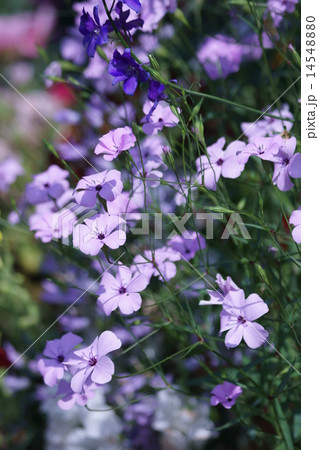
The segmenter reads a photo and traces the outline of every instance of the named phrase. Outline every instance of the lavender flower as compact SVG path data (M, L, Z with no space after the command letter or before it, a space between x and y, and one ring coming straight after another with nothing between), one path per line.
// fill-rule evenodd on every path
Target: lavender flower
M278 136L273 139L279 145L279 150L276 156L276 161L274 164L274 172L272 180L274 184L282 191L289 191L295 185L291 182L290 177L295 178L301 178L301 153L294 153L296 148L296 144L297 142L295 137L291 137L290 139L284 139L280 137L282 136Z
M70 385L73 391L77 393L82 393L84 390L84 386L87 380L100 385L107 383L110 381L114 372L114 365L110 358L106 355L111 352L120 348L122 343L112 331L104 331L100 336L96 337L92 344L85 348L75 351L73 355L68 359L67 364L72 376Z
M51 341L47 341L43 354L47 358L41 358L38 362L38 368L41 374L44 378L44 382L49 386L55 386L58 380L63 378L66 368L65 363L74 347L79 344L82 340L79 336L72 334L74 333L69 332L60 339L56 339Z
M143 130L145 134L150 135L155 135L165 127L175 127L179 122L178 118L171 110L170 106L164 101L160 101L154 110L151 101L146 101L143 107L143 111L145 115L141 122L143 125Z
M23 174L24 170L19 161L14 157L9 157L0 163L0 192L8 192L10 185L14 183L17 177Z
M260 347L266 340L268 336L268 332L259 324L254 321L269 311L267 304L256 294L252 294L245 300L244 290L238 290L236 291L230 291L225 297L223 304L223 308L220 314L220 325L221 323L220 333L228 331L225 338L225 344L227 348L233 348L239 345L242 339L243 339L250 348L254 349Z
M73 242L74 246L79 248L82 252L88 255L97 255L104 245L112 249L116 249L125 243L126 239L126 235L124 231L118 228L120 225L126 222L118 216L112 216L107 213L103 214L98 214L84 221L84 224L77 225L74 229L73 236Z
M263 160L266 160L274 162L277 154L279 150L279 144L272 138L268 137L256 137L253 142L249 144L242 150L237 154L237 159L240 164L246 164L250 156L256 156Z
M61 380L58 385L58 388L56 394L57 397L60 397L57 403L59 407L63 410L68 410L72 408L76 404L81 406L85 406L90 398L94 398L94 390L98 388L98 386L91 382L85 383L83 386L83 393L77 393L73 391L69 383L65 380Z
M201 300L199 304L200 306L207 305L222 305L224 301L226 295L231 291L236 291L240 289L228 275L225 281L220 274L216 274L216 282L220 290L211 290L207 289L207 293L211 296L209 301Z
M147 287L149 281L144 276L139 274L138 272L133 275L131 270L128 267L120 265L116 277L107 272L103 276L98 291L98 305L108 317L118 306L122 314L130 314L141 309L142 299L139 293Z
M235 403L239 395L241 395L243 391L241 387L233 384L229 382L225 381L224 383L216 386L211 392L212 395L211 400L211 406L217 406L220 402L226 409L230 409Z
M123 186L121 179L121 173L117 170L104 171L93 175L83 177L78 183L76 187L74 196L77 203L84 206L90 207L94 207L98 196L110 202L114 201L117 196L122 192Z
M180 255L169 247L161 247L163 248L156 249L153 254L149 249L144 252L145 259L142 255L137 255L134 259L135 266L135 270L142 274L149 280L153 276L158 277L161 281L165 280L167 281L175 277L176 273L176 265L173 263L181 259ZM150 262L146 261L149 260Z
M70 173L67 171L62 169L56 165L51 165L47 170L39 174L33 176L33 181L26 186L26 199L28 203L33 204L43 203L48 201L52 199L56 199L59 197L68 189L69 185L68 181L66 179Z
M293 211L290 217L289 222L291 224L295 226L294 230L292 232L292 236L295 242L299 244L301 243L301 210L300 208L297 210Z
M175 251L181 254L183 258L187 260L191 260L200 249L206 249L206 241L201 235L194 231L190 233L186 231L181 235L177 235L169 241L168 246L170 247Z
M289 110L289 106L285 103L280 110L270 110L266 107L266 111L272 114L277 116L282 117L282 120L266 116L260 119L255 122L242 122L241 127L243 132L248 138L249 142L254 142L255 138L258 137L274 136L274 135L283 133L285 130L289 132L292 128L293 122L284 119L293 119L293 115Z
M127 126L123 128L118 128L109 132L101 137L98 144L95 149L95 155L103 154L104 160L111 161L117 157L121 152L125 151L134 146L136 139L133 133L131 128Z
M225 138L220 138L216 143L206 148L207 150L208 156L204 155L200 157L196 160L198 179L203 180L203 183L208 189L217 190L217 183L221 175L226 178L235 178L239 177L245 166L237 160L237 153L241 152L245 147L245 143L240 141L235 141L229 144L225 151L222 150L225 144Z

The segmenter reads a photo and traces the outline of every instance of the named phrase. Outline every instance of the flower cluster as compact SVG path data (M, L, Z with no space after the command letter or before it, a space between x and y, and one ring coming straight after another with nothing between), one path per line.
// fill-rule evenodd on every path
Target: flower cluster
M260 3L224 2L222 12L215 2L178 2L174 0L90 0L72 4L75 25L61 41L60 56L44 70L48 121L59 133L39 140L33 115L27 122L27 112L22 108L13 125L24 124L13 145L23 141L25 130L33 126L30 150L40 140L51 153L46 159L44 150L25 155L25 171L21 165L22 158L9 155L5 144L0 165L0 189L10 227L18 224L28 237L16 239L15 232L9 231L9 245L1 245L1 279L8 309L17 291L20 301L17 310L23 337L29 325L54 320L47 324L48 339L39 355L35 346L30 360L19 355L7 341L11 323L6 324L0 349L0 365L7 367L20 357L11 379L4 377L7 390L23 391L40 372L44 382L35 392L49 419L46 434L47 448L94 448L179 449L215 447L211 440L221 436L220 448L229 446L218 431L239 423L234 414L249 424L238 440L243 448L254 448L251 439L258 432L270 435L261 446L275 448L281 437L270 423L298 423L298 413L290 410L290 398L298 385L299 258L301 235L300 181L301 167L297 82L282 102L265 108L284 90L296 67L286 43L285 15L294 13L297 0ZM72 424L65 433L65 440L53 437L63 421L71 419ZM299 445L295 428L291 437L284 433L289 449ZM4 256L7 249L13 247L16 263ZM61 337L54 339L51 323L57 323ZM211 419L229 421L216 428ZM18 197L16 191L22 182L25 190ZM27 297L22 294L23 283L31 293ZM32 371L31 381L25 381L25 371ZM262 415L270 414L269 423Z

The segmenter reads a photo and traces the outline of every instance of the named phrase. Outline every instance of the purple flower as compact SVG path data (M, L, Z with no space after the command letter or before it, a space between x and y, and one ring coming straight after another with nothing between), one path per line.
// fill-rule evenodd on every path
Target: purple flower
M177 7L177 0L150 0L148 1L144 1L140 13L141 17L144 21L143 32L152 32L157 28L160 21L168 12L174 12Z
M243 132L248 138L249 142L254 142L256 137L261 137L272 136L279 133L281 134L286 130L289 132L292 127L293 122L284 120L285 118L289 119L293 119L293 115L289 110L289 106L285 103L280 110L274 110L272 111L266 108L267 113L271 113L272 114L283 118L283 120L271 118L272 117L265 116L261 119L251 123L249 122L242 122L241 127Z
M79 224L74 228L73 237L73 242L74 246L79 248L82 252L88 255L97 255L104 245L112 249L117 249L126 242L126 235L124 231L117 228L126 222L118 216L111 215L108 213L98 214L85 220L83 224Z
M45 243L47 243L55 239L67 238L73 232L73 228L77 220L77 218L73 211L66 208L63 208L62 210L55 212L48 210L41 213L36 213L31 215L29 219L29 226L31 231L35 231L35 238L40 240Z
M96 50L97 46L100 45L106 44L108 40L108 32L112 30L107 23L101 26L99 17L98 12L98 6L93 7L93 13L94 19L83 8L79 29L80 33L84 36L83 39L83 44L86 48L88 56L94 57Z
M238 162L242 164L246 164L250 156L256 156L263 160L275 162L275 157L279 150L279 146L277 142L275 142L273 138L269 137L256 137L253 142L249 143L244 149L237 154Z
M221 326L220 333L228 331L225 338L225 344L227 348L233 348L239 345L242 339L243 339L249 347L254 349L260 347L266 340L268 336L268 332L259 324L254 321L269 311L268 306L257 294L251 294L245 301L245 295L242 289L234 291L230 291L225 297L223 304L223 308L220 314L220 320Z
M143 21L143 20L139 18L132 20L128 22L127 21L130 15L130 10L123 11L123 5L122 1L119 1L116 5L116 6L115 10L119 17L114 19L114 22L113 20L115 26L119 31L124 30L128 32L135 28L142 27L144 22ZM132 4L134 2L131 0ZM126 3L124 0L124 3Z
M60 339L56 339L51 341L47 341L43 354L47 358L41 358L38 362L38 368L41 374L44 378L44 382L49 386L55 386L58 380L63 378L66 368L64 363L65 363L74 347L79 344L82 340L79 336L72 334L74 333L69 332Z
M225 381L224 383L216 386L211 392L212 395L211 400L211 406L217 406L220 402L226 409L230 409L235 403L238 396L242 394L243 391L241 387L233 384L229 382Z
M301 178L301 153L294 153L296 148L296 138L292 137L289 139L284 139L280 136L276 136L274 140L279 146L279 150L276 156L276 161L274 164L274 172L272 180L274 184L282 191L288 191L295 185L291 182L290 177L295 178Z
M191 232L190 233L186 231L181 235L177 235L169 241L168 246L172 248L175 251L179 253L187 260L194 258L196 252L202 249L206 249L206 242L204 238L195 231Z
M125 151L134 146L136 139L135 135L133 133L131 128L126 126L127 127L119 128L115 129L104 135L99 139L99 143L96 147L94 152L98 155L103 153L104 160L111 161L117 157L121 152Z
M163 84L158 81L150 80L149 83L148 94L148 98L153 104L147 115L144 117L143 121L149 122L150 118L159 104L159 101L168 99L167 98L167 96L164 92L166 88L164 84Z
M84 206L91 207L95 207L97 195L107 201L111 202L122 192L123 186L121 179L121 173L117 170L104 171L93 175L83 177L78 183L76 187L74 196L77 203Z
M265 11L265 15L269 12L273 21L275 26L278 27L282 20L285 12L289 13L293 13L295 10L296 5L298 2L298 0L268 0L267 5L267 10Z
M68 181L66 179L70 173L67 171L62 169L56 165L51 165L46 171L39 174L33 176L33 181L26 186L26 199L28 203L33 204L43 203L48 201L52 199L56 199L59 197L68 189L69 185Z
M105 331L98 337L96 337L92 344L85 348L75 351L73 356L68 359L67 364L72 375L70 386L74 392L79 393L83 392L86 381L96 383L100 385L107 383L110 381L114 372L114 365L110 358L106 354L120 348L122 343L112 331Z
M103 275L101 283L98 290L98 305L108 317L118 306L122 314L130 314L141 309L142 299L139 293L147 287L148 283L148 279L141 275L137 272L133 275L131 270L128 267L120 265L116 277L107 272Z
M136 220L140 220L141 216L138 212L138 206L135 201L133 196L127 192L122 192L121 196L119 196L112 202L108 202L107 205L108 212L112 215L119 215L126 220L126 216L128 215L130 219Z
M220 138L216 143L208 147L207 148L208 158L205 154L196 160L197 173L198 177L208 189L217 190L217 183L221 175L226 178L235 178L239 177L245 166L238 161L237 157L237 153L241 152L245 147L245 143L240 141L235 141L229 144L225 151L222 150L225 144L225 138Z
M113 85L119 82L123 81L123 88L124 92L128 95L133 95L135 92L137 87L140 82L145 82L149 80L149 74L135 61L131 55L130 49L125 49L122 55L116 50L114 51L113 58L110 63L108 69L108 73L114 77Z
M0 192L6 192L9 190L9 186L15 182L16 178L24 173L24 170L20 163L17 159L13 157L9 157L3 161L0 165Z
M148 93L148 97L150 101L155 102L159 102L160 100L164 100L168 97L167 96L164 92L166 88L164 84L163 84L158 81L150 80L149 84Z
M226 295L231 291L236 291L240 289L228 275L225 281L220 274L216 274L216 282L220 290L211 290L207 289L207 293L211 296L209 301L201 300L199 304L200 306L207 305L222 305L224 301Z
M289 222L291 224L295 226L294 230L292 232L292 236L295 242L299 244L301 243L301 210L300 208L297 210L293 211L290 217Z
M150 135L155 135L165 127L174 127L178 124L179 120L177 116L172 112L170 107L167 103L163 101L159 102L155 110L153 109L152 113L150 114L153 107L152 103L147 100L143 107L143 111L146 116L140 122L144 124L143 126L143 130L145 134Z
M133 269L142 274L149 280L153 276L157 276L162 282L163 280L167 281L175 277L177 271L176 266L174 262L181 259L180 255L169 247L161 247L163 248L156 249L153 254L150 250L145 250L144 255L138 255L134 258L135 268Z
M228 36L218 35L214 37L208 37L201 46L197 54L198 59L205 69L209 77L214 80L220 78L225 78L230 74L238 71L242 60L243 52L241 46Z
M123 1L126 5L137 13L139 13L141 9L141 4L139 0L123 0Z
M57 403L59 407L63 410L68 410L72 408L76 404L82 406L86 405L89 399L94 397L94 391L98 386L91 382L83 384L83 393L75 393L72 389L69 383L65 380L61 380L58 385L56 396L59 396L60 398Z

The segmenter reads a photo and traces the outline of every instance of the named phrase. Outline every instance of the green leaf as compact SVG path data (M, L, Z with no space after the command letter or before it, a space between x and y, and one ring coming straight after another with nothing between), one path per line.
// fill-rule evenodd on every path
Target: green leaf
M263 281L268 285L270 284L266 273L264 269L258 264L255 264L255 268L256 267L259 274Z
M106 55L102 48L99 46L97 46L97 52L100 57L104 60L109 63L109 60Z
M189 119L189 122L192 121L192 120L199 112L202 105L204 99L202 98L193 109L191 115Z
M189 28L191 28L191 27L185 16L183 12L180 8L177 8L174 13L175 18L181 22Z
M279 426L280 430L281 430L282 436L285 442L286 448L288 450L293 450L294 446L293 445L292 435L291 437L290 429L284 414L282 408L278 399L274 399L274 407Z

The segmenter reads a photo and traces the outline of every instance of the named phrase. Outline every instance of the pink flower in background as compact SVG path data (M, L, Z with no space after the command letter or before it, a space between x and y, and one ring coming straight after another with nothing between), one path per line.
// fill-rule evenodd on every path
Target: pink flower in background
M111 352L120 348L122 343L112 331L104 331L100 336L96 337L92 344L85 348L75 351L73 355L68 359L67 364L72 376L70 385L73 391L77 393L82 393L87 380L100 385L107 383L111 380L114 373L114 365L110 358L106 355Z
M65 363L74 347L78 345L83 340L79 336L72 334L74 333L69 332L60 339L56 339L51 341L47 341L43 354L47 358L41 358L38 362L38 368L41 374L44 378L44 382L49 386L55 386L58 380L63 378L66 368Z
M112 249L116 249L125 243L126 239L126 234L123 230L119 229L120 225L125 224L125 222L120 216L112 216L107 213L102 214L98 214L84 221L84 224L80 224L75 227L73 233L73 242L74 246L79 248L84 253L90 255L97 255L104 245Z
M28 203L33 204L43 203L48 201L52 199L56 199L62 195L69 187L69 183L66 179L69 175L68 171L62 169L56 165L51 165L46 171L39 174L33 176L33 181L26 186L26 199Z
M104 160L111 161L117 157L120 153L129 149L135 145L136 139L133 133L131 128L126 126L122 128L118 128L109 132L101 137L98 144L95 149L95 155L103 154Z
M133 275L131 270L128 267L120 265L116 277L107 272L104 273L97 294L99 295L98 300L98 304L107 316L118 307L123 314L131 314L140 309L142 303L142 299L139 293L147 287L148 283L148 279L137 272Z
M83 177L78 183L76 187L74 196L77 203L84 206L91 207L95 206L97 197L98 196L109 202L114 201L117 196L122 192L123 186L121 179L121 173L117 170L104 171L96 174Z
M217 190L217 183L221 175L226 178L235 178L239 177L245 166L237 160L237 153L242 152L246 145L243 141L235 141L229 144L224 152L223 148L226 142L225 138L220 138L216 143L206 148L207 150L208 156L204 155L196 159L197 175L198 181L203 183L208 189Z
M16 53L27 58L35 58L38 54L38 46L45 47L54 25L56 17L55 9L48 5L42 6L34 12L24 12L13 15L0 15L0 22L1 35L0 46L0 52Z
M290 217L289 222L291 224L295 226L294 230L292 232L292 236L295 242L299 244L301 243L301 210L300 208L297 210L293 211Z
M242 339L243 339L250 348L254 349L260 347L266 340L269 333L259 324L254 321L267 313L269 309L266 303L256 294L251 294L246 300L244 292L242 289L235 291L230 291L225 297L223 304L223 308L220 314L220 333L228 331L225 338L225 344L227 348L233 348L239 345Z
M241 395L243 391L241 387L233 384L229 382L225 381L224 383L216 386L211 392L212 395L211 400L211 406L217 406L220 402L226 409L230 409L235 403L239 395Z
M220 290L211 290L207 289L207 293L211 296L209 301L201 300L199 304L200 306L207 305L222 305L224 301L226 295L231 291L236 291L240 289L228 275L225 281L220 274L216 274L216 282Z

